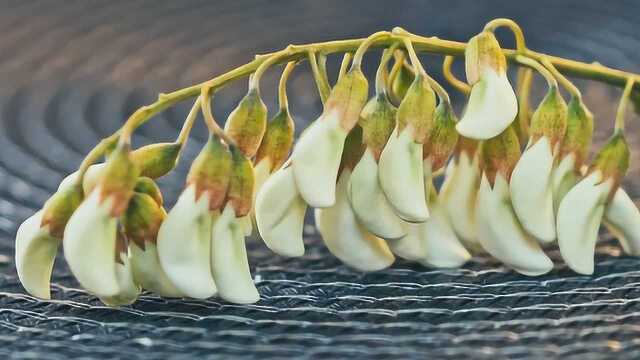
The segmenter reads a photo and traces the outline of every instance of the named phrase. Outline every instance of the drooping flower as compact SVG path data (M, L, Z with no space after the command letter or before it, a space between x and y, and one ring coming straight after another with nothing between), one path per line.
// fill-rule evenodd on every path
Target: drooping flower
M495 36L492 32L485 31L470 39L465 51L465 64L467 81L472 87L466 112L456 127L459 133L464 136L473 139L484 140L492 138L503 132L514 120L518 112L518 104L516 96L507 76L507 70L506 59Z
M225 132L235 143L243 154L248 157L253 157L256 153L260 145L267 127L267 109L260 96L259 88L256 86L250 86L248 92L239 103L235 109L230 113L225 124Z
M618 240L622 246L623 250L628 254L634 256L640 255L640 211L628 194L620 186L617 190L605 209L603 221L609 230Z
M232 161L230 152L217 136L210 136L208 142L193 163L188 175L186 188L179 197L175 205L169 212L159 229L157 243L159 259L162 267L171 281L181 293L190 297L202 299L210 297L217 293L217 289L211 271L211 236L214 219L218 217L223 206L229 184Z
M384 240L375 236L369 232L359 223L348 198L349 182L354 167L359 161L364 151L362 140L362 131L359 126L352 130L346 141L341 163L341 167L336 188L336 202L332 207L316 209L314 214L317 227L329 251L347 265L362 271L376 271L390 266L396 260Z
M435 109L435 95L429 84L425 74L418 74L399 107L396 116L396 125L380 156L379 165L379 180L384 193L398 216L407 222L425 222L429 215L425 199L425 189L423 159L423 145L432 126Z
M557 218L558 243L562 257L571 269L582 274L592 274L594 269L594 255L598 232L607 205L617 192L620 181L626 172L629 162L629 149L623 133L617 130L600 152L585 177L569 190L560 203ZM619 208L620 203L616 203L612 210L614 215Z
M561 96L557 86L552 86L543 100L532 116L529 142L513 171L510 182L511 199L514 210L521 224L527 232L543 243L548 243L556 240L556 233L552 178L556 169L558 154L567 128L567 106Z
M483 248L491 255L518 272L527 275L538 275L546 273L552 269L553 263L542 250L538 242L526 233L515 214L511 202L509 187L509 180L515 165L518 161L520 154L520 148L517 136L513 128L509 127L500 135L483 143L482 148L483 171L476 204L476 220L478 239Z
M293 150L292 157L292 168L298 190L307 204L314 207L329 207L335 203L335 191L340 162L345 140L350 130L355 126L358 121L360 113L367 99L368 91L368 82L360 68L356 66L343 76L339 80L332 90L321 116L306 129L301 135Z

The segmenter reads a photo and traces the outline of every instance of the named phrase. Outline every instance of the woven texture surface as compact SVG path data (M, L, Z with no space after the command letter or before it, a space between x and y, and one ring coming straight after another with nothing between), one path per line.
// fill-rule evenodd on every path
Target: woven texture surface
M515 18L524 26L531 48L585 61L595 60L628 70L640 70L637 24L640 3L632 1L605 4L600 1L538 1L534 4L506 1L379 1L219 2L197 1L73 1L65 2L0 0L0 287L0 357L63 359L71 357L144 359L163 358L366 358L491 358L635 359L640 357L640 261L622 255L615 241L605 239L597 248L596 274L580 277L563 266L556 249L549 250L557 266L550 274L535 278L521 277L487 258L477 258L460 270L434 270L399 261L391 269L371 274L357 273L340 264L323 246L311 226L306 231L307 254L301 259L286 259L271 254L257 239L249 243L250 264L263 300L252 306L237 306L218 300L167 300L145 293L132 307L108 308L79 288L61 259L57 262L53 282L53 301L40 301L24 293L13 267L13 243L17 225L43 204L65 174L73 171L91 146L118 127L134 109L153 100L157 93L196 83L250 60L253 54L280 49L288 44L362 36L398 25L418 33L463 40L480 30L484 22L499 15ZM293 75L290 89L292 109L299 124L308 123L319 111L319 103L306 64ZM619 91L589 82L579 82L598 123L597 139L601 142L609 132ZM171 138L176 134L189 104L169 110L145 125L134 139L136 146ZM203 125L197 126L178 170L160 181L170 205L182 187L187 167L207 137ZM215 112L221 120L243 94L245 83L226 88L216 99ZM640 192L637 150L624 187L637 199ZM278 74L269 72L263 85L267 105L274 109L273 89ZM436 57L425 57L428 68L437 69ZM629 140L636 151L639 137L634 134ZM336 59L331 59L330 70L336 68ZM638 134L638 127L631 124L630 131Z

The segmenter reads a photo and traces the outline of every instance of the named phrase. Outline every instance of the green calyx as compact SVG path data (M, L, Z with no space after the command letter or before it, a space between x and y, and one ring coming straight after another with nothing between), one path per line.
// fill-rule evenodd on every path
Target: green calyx
M231 147L232 162L231 175L227 195L227 200L232 206L235 212L236 217L241 217L247 215L251 211L253 198L254 187L255 183L253 167L251 161L244 156L239 149L235 147Z
M137 181L133 192L145 194L151 196L158 205L161 206L163 205L163 196L159 187L154 180L148 177L140 177Z
M255 88L250 88L248 92L235 109L230 114L225 124L225 131L246 157L253 157L256 153L261 142L267 126L267 108L260 96L259 91Z
M465 66L467 81L471 86L480 80L481 76L488 68L499 73L504 73L506 70L506 59L494 34L489 31L484 31L470 39L465 49Z
M44 204L41 227L49 226L49 233L54 237L61 239L63 235L66 224L73 213L78 207L82 201L84 196L81 186L72 186L60 190L53 194L51 198Z
M588 156L592 141L594 125L592 113L586 107L580 98L573 97L570 101L568 106L567 123L567 130L562 145L562 156L572 153L575 154L575 168L577 172L580 169Z
M340 168L339 172L342 172L343 169L353 170L361 158L364 153L366 146L363 142L363 130L361 126L356 125L349 133L346 138L342 155L341 160Z
M256 154L255 163L259 163L263 159L268 158L271 163L271 167L270 171L274 171L282 166L286 159L292 147L294 139L295 124L288 110L283 107L268 124L264 137Z
M454 111L449 103L442 102L436 107L432 129L427 136L427 140L423 143L423 157L431 159L432 172L443 167L455 148L458 141L459 135L455 128L457 121Z
M341 127L348 132L357 124L362 110L368 98L368 81L359 67L352 67L348 72L341 77L333 88L326 103L324 113L339 117Z
M532 139L531 145L540 137L545 136L549 139L552 147L561 142L565 135L567 127L567 122L568 110L565 102L556 86L551 86L543 100L533 114L531 120L529 132Z
M616 131L608 140L607 142L599 152L590 168L590 172L600 170L603 176L603 181L610 178L614 180L615 188L617 188L617 186L625 175L629 167L630 153L628 144L622 131Z
M222 208L226 195L228 189L231 172L232 163L231 154L227 146L215 135L211 135L207 143L193 162L187 177L187 186L195 185L196 199L199 199L202 194L206 192L209 199L209 207L212 211Z
M397 108L391 104L387 97L383 94L378 94L367 102L360 115L359 125L362 129L362 139L364 143L372 152L375 159L378 160L380 155L393 131L396 119Z
M140 167L140 176L143 176L155 179L165 175L175 168L181 149L181 145L178 143L158 143L142 147L132 152L133 161Z
M511 174L521 155L520 148L520 144L515 130L512 125L495 137L484 141L481 146L481 152L482 168L492 186L495 182L495 179L498 174L502 175L505 180L509 182Z
M140 174L140 170L138 166L134 161L129 145L119 145L111 154L107 160L104 169L101 173L100 181L96 187L101 191L100 198L103 200L109 197L113 198L113 202L111 212L112 216L118 217L126 210L129 200L133 194L133 190Z
M410 87L400 105L396 115L398 130L399 133L406 127L410 127L413 132L413 138L415 142L422 144L424 143L432 127L436 104L436 96L427 79L423 75L418 75Z
M127 210L121 219L124 231L127 238L137 244L141 249L145 249L145 242L155 243L157 239L157 235L160 227L166 215L164 209L150 196L146 194L135 192L129 203Z

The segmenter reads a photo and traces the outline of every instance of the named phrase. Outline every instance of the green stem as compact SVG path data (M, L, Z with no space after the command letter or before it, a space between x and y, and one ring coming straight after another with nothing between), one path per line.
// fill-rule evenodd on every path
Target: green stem
M389 48L384 50L376 73L375 87L377 95L386 95L387 91L388 69L388 63L399 44L395 43Z
M327 100L331 90L328 81L322 74L319 68L315 51L308 51L308 57L312 71L319 93L323 106Z
M188 114L177 138L176 143L180 144L182 149L185 145L200 110L201 99L197 98L194 103Z
M78 169L78 175L76 179L76 185L82 185L85 175L91 165L98 161L98 159L104 155L107 149L114 145L118 141L121 132L119 130L110 136L101 140L85 157L81 163Z
M512 20L504 18L499 18L491 21L485 25L484 31L488 31L495 32L496 29L500 27L505 27L509 28L512 32L515 38L516 42L516 51L521 54L525 54L527 51L524 35L522 30L520 26Z
M617 109L615 121L615 131L624 131L625 123L625 115L630 95L634 85L636 79L630 78L627 82L622 95Z
M443 74L446 80L458 91L468 97L471 91L471 87L465 82L460 80L453 74L452 69L452 65L454 60L453 56L448 55L444 57L443 66Z
M549 87L557 87L558 85L556 79L549 70L548 70L539 62L531 58L524 56L518 55L516 57L516 61L523 65L527 66L535 70L544 77L547 82Z
M555 66L546 58L543 57L540 61L553 75L562 85L570 94L580 100L582 97L580 90L576 86L557 70Z
M281 110L288 110L288 100L286 88L287 82L290 75L297 63L293 61L287 64L282 73L279 83L278 92L279 106Z
M201 92L200 100L203 116L206 124L210 132L226 142L227 144L232 145L236 143L233 140L227 136L223 129L218 125L214 118L212 113L211 106L212 91L211 87L203 86Z
M338 74L338 81L347 71L350 63L353 56L354 55L350 52L346 52L343 56Z
M389 33L385 31L380 31L382 32L377 32L371 35L365 40L363 41L357 49L353 57L352 65L352 69L355 68L360 68L362 59L367 50L371 47L371 45L377 41L378 39L387 38L389 37Z

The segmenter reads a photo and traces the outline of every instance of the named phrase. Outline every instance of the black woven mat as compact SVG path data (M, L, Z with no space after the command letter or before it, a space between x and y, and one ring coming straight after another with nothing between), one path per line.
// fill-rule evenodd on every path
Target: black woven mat
M460 270L433 270L403 262L379 273L363 274L348 269L327 253L311 226L307 231L307 254L301 259L285 259L271 254L258 240L249 244L252 270L263 300L253 306L237 306L218 300L165 300L146 293L132 307L107 308L79 288L61 260L56 264L52 301L40 301L24 293L13 267L13 240L18 224L43 204L64 175L74 170L87 150L102 137L115 130L132 110L152 100L156 93L195 83L250 60L253 54L275 50L289 44L360 36L399 25L415 32L459 40L467 39L491 18L505 16L518 20L524 27L531 48L586 61L595 61L629 70L640 70L638 19L640 3L633 1L444 1L134 1L0 1L0 282L0 358L78 358L176 359L245 357L270 358L526 358L598 359L640 357L640 259L623 256L615 242L607 241L598 246L596 273L592 276L578 276L560 263L557 251L550 251L558 264L550 274L536 278L521 277L487 258L477 258ZM308 123L320 110L310 73L304 67L296 71L291 84L292 109L299 124ZM619 92L595 83L579 82L598 121L598 140L607 137ZM166 112L146 125L133 140L139 145L174 137L188 104ZM198 125L178 170L160 181L171 205L184 182L185 171L206 137L204 127ZM244 83L228 87L216 100L216 113L221 120L245 91ZM638 150L625 185L631 194L640 195ZM276 73L269 73L263 86L267 104L273 109ZM425 57L428 70L439 68L435 57ZM637 151L639 136L630 139ZM336 59L331 60L330 69L336 70ZM630 131L638 133L638 126L631 124ZM513 39L504 35L505 45Z

